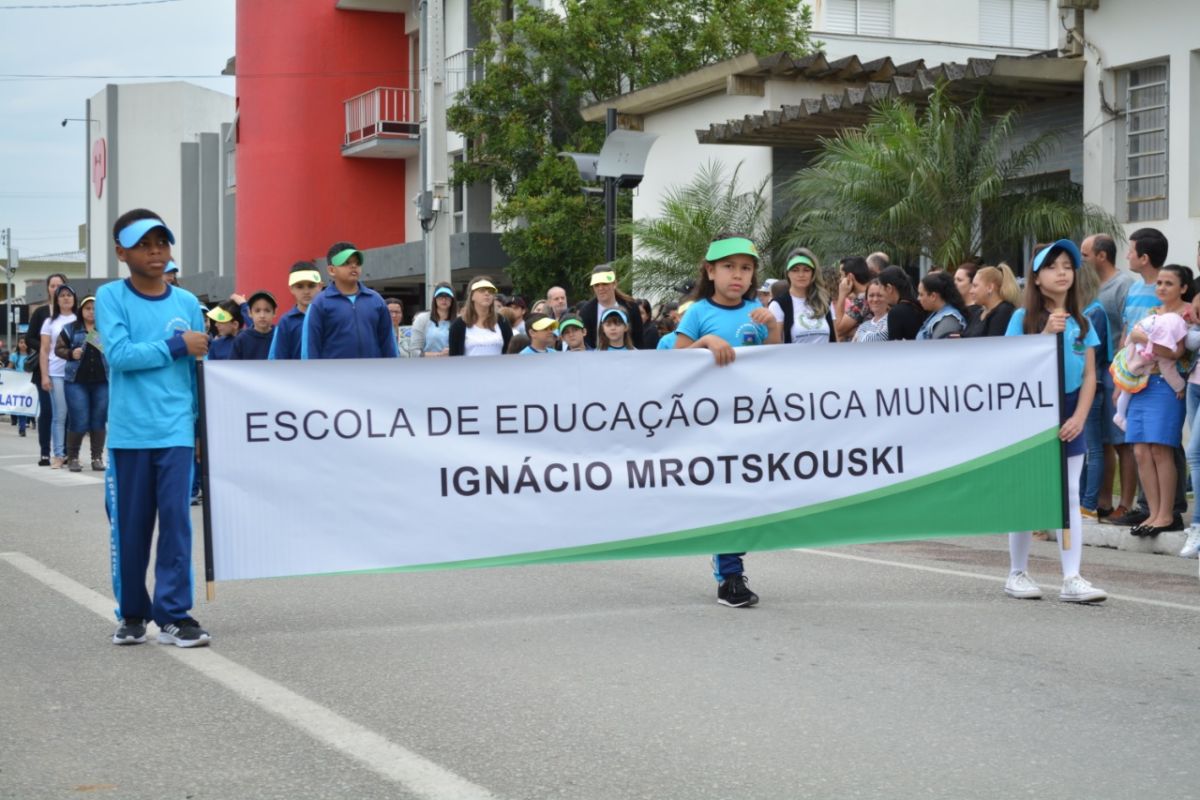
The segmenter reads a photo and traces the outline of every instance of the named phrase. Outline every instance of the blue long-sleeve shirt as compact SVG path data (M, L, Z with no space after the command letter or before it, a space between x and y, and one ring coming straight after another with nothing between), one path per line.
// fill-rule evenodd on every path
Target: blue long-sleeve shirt
M269 360L298 360L301 356L301 339L305 313L294 307L277 322L268 357Z
M110 447L121 449L146 449L194 446L197 409L195 359L189 355L181 334L186 331L204 332L203 308L196 297L184 289L168 285L162 295L150 296L139 293L128 280L103 284L96 293L96 320L110 368L109 385L108 443Z
M232 351L230 356L231 360L266 360L272 344L274 328L266 333L261 333L251 328L241 332L234 340Z
M360 283L356 294L349 296L342 294L332 282L314 300L304 317L301 341L301 359L398 358L398 350L386 304L379 294Z
M232 336L218 336L210 339L209 350L207 356L207 360L213 361L218 360L227 360L232 358L232 351L234 342L236 337Z

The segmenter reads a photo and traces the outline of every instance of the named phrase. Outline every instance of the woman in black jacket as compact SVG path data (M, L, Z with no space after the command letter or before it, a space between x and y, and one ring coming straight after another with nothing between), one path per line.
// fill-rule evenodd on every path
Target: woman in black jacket
M878 279L884 288L890 308L887 319L888 323L888 341L914 340L926 316L924 309L920 306L908 277L901 267L893 265L886 268L880 272Z
M41 327L50 316L51 310L50 302L32 312L26 335L27 352L33 365L31 378L33 383L37 388L39 399L39 413L37 425L40 453L39 466L50 466L50 456L52 425L52 402L50 394L42 388L42 380L39 357ZM53 273L46 278L47 300L52 301L59 287L66 284L66 276L61 273Z
M614 308L623 308L629 321L629 330L633 343L643 343L643 328L641 314L636 301L618 287L616 274L612 264L602 264L593 269L590 283L595 297L583 304L579 314L585 326L587 342L594 347L599 347L601 333L598 324L598 317L601 311Z

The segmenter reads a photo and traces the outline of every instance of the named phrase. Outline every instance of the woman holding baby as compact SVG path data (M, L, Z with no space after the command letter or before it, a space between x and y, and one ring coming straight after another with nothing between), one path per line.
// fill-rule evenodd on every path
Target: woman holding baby
M1155 536L1172 525L1176 478L1173 449L1180 446L1185 412L1184 392L1180 389L1192 363L1185 347L1187 328L1185 322L1192 322L1193 274L1190 268L1178 265L1165 265L1159 273L1156 284L1156 296L1161 304L1131 330L1125 358L1118 357L1115 361L1134 365L1134 374L1143 368L1147 373L1144 385L1129 394L1124 419L1127 444L1133 444L1140 481L1144 489L1149 509L1149 518L1131 531L1136 536ZM1119 405L1126 404L1123 396Z

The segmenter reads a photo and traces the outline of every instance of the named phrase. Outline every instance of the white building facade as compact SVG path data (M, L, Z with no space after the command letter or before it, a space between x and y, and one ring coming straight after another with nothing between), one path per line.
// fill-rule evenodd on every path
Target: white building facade
M1095 7L1067 20L1086 65L1084 80L1083 159L1085 199L1113 212L1129 232L1142 227L1159 228L1170 241L1169 261L1195 267L1200 236L1200 32L1200 4L1192 0L1157 0L1151 4L1123 0L1097 0Z
M87 101L89 172L87 215L87 277L98 281L127 275L113 252L112 227L121 213L137 207L149 208L161 214L177 235L175 254L184 277L206 271L232 271L232 213L227 209L223 171L227 166L221 150L222 126L232 122L236 108L232 96L187 83L176 82L110 85Z

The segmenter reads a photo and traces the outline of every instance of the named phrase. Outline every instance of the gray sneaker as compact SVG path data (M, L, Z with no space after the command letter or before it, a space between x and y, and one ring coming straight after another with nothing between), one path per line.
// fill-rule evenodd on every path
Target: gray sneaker
M137 618L127 618L123 619L111 638L114 645L132 645L146 642L146 626L144 620Z

